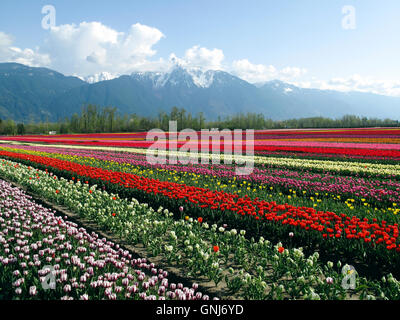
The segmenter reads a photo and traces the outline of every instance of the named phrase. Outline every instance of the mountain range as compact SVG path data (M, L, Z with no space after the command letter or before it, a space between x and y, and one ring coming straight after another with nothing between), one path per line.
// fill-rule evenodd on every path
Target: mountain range
M26 122L45 120L53 121L69 117L74 113L80 113L82 106L89 103L101 106L115 106L120 113L135 113L142 116L155 116L161 111L169 112L174 105L194 114L201 112L209 119L215 119L219 116L223 117L239 113L261 113L274 120L319 116L335 118L348 114L368 117L400 119L400 98L361 92L344 92L302 88L277 80L270 81L260 85L252 84L224 71L189 69L177 66L168 72L137 72L116 77L106 72L82 79L64 75L51 69L31 67L15 63L0 63L0 118Z

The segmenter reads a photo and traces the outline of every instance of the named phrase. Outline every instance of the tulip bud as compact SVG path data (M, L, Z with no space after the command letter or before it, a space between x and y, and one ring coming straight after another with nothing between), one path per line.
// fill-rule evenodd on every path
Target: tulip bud
M333 284L333 278L329 277L326 278L326 283L329 284Z

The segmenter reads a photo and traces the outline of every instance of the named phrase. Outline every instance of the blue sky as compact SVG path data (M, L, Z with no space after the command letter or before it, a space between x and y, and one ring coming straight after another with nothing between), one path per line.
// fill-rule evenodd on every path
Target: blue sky
M114 75L139 70L167 68L171 55L176 56L180 63L190 66L221 69L235 74L251 82L260 82L276 78L299 85L342 90L353 89L396 95L400 95L400 64L398 60L400 53L400 0L334 0L324 1L308 0L242 1L228 0L176 1L172 0L126 1L72 1L20 1L0 0L0 31L3 35L3 42L0 36L0 61L14 61L51 67L60 72L82 76L104 71ZM51 32L42 28L41 21L44 16L41 12L43 5L53 5L56 10L56 26L74 26L74 38L62 43L64 33L61 29ZM342 7L350 4L355 10L355 29L342 29L343 16ZM98 22L105 28L119 34L118 46L115 45L115 37L111 33L107 43L100 43L102 38L96 38L103 29L91 25L81 26L82 22ZM140 40L130 39L130 45L122 46L130 35ZM20 52L10 51L7 46L19 48ZM91 64L87 58L91 53L95 54ZM91 35L98 40L81 40ZM129 51L136 50L131 62ZM144 30L141 26L147 26L152 30ZM139 23L133 32L131 26ZM128 51L119 56L118 51Z

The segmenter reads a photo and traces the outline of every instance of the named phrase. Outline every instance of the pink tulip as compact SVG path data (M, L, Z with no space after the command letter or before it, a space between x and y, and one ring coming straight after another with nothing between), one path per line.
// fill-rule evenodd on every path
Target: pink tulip
M29 293L31 296L35 296L37 293L37 291L36 286L31 286L29 289Z

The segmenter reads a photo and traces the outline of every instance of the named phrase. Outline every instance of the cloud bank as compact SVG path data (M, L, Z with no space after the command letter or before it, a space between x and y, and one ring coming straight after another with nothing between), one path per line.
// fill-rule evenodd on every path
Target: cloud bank
M332 90L346 92L352 91L367 92L391 96L400 96L400 81L394 81L377 79L373 77L369 76L363 76L355 74L348 77L342 78L333 78L329 80L323 80L313 79L310 81L292 81L291 83L297 86L305 88L315 88L323 90Z
M64 73L68 72L85 76L102 72L108 72L112 74L116 74L125 73L137 69L147 67L151 64L157 64L157 61L153 62L149 60L157 52L152 48L161 38L165 37L162 32L155 28L137 23L131 26L127 32L119 32L98 22L83 22L78 25L70 24L53 27L51 27L44 49L52 58L52 66Z
M11 62L15 62L35 67L50 66L51 62L50 56L47 54L40 54L38 48L33 50L29 48L23 49L13 46L14 38L13 40L12 36L0 31L0 61Z
M183 58L178 58L173 52L170 56L170 62L173 64L178 64L182 66L187 67L198 68L206 70L223 70L222 62L224 59L224 55L222 50L215 48L211 50L204 47L200 47L199 45L196 45L191 48L187 49Z
M232 69L231 72L241 78L251 83L255 83L264 82L276 79L286 81L300 77L306 74L307 72L306 68L290 67L286 67L280 70L272 65L252 64L248 59L243 59L241 60L235 60L232 65Z

